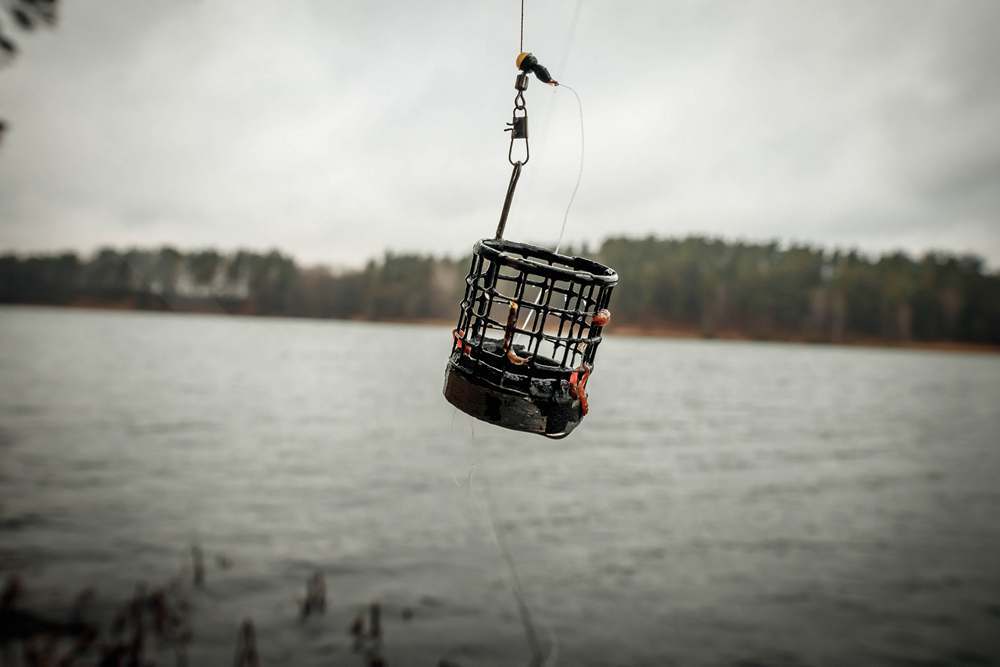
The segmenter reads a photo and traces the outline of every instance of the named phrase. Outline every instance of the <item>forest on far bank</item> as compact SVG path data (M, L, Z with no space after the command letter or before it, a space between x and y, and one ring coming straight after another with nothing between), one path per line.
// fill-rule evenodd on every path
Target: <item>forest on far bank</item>
M694 236L682 238L609 238L596 249L575 249L615 267L622 279L612 301L613 323L641 328L683 330L708 337L721 336L839 342L856 340L935 341L1000 344L1000 274L988 271L980 257L935 252L915 258L899 252L871 257L852 251L826 250L812 246L738 242ZM28 256L0 255L0 303L68 305L385 321L450 320L456 316L469 259L388 252L357 270L334 271L327 268L299 266L290 256L277 251L263 252L202 250L187 252L165 247L153 249L103 249L88 257L70 253Z

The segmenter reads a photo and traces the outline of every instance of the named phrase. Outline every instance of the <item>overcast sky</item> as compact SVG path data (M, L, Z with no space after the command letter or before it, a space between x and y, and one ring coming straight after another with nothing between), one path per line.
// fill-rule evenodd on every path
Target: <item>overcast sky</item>
M386 250L459 253L494 231L509 173L504 125L511 114L519 0L359 2L234 0L104 0L65 2L57 29L20 37L20 56L0 70L0 115L10 126L0 146L0 249L25 251L171 243L181 247L280 248L307 262L355 265ZM886 249L975 251L1000 266L1000 3L995 0L643 2L527 0L525 47L582 96L586 136L584 180L569 221L568 240L596 242L609 235L698 233L733 238L799 241L878 252ZM553 243L574 183L579 156L579 118L572 94L533 82L527 93L532 147L508 226L508 238Z

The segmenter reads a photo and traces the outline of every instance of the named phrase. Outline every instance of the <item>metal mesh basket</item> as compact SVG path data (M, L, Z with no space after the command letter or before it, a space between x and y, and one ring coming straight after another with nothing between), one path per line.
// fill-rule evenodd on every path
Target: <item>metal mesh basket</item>
M586 387L601 339L601 334L611 315L607 308L618 277L614 270L588 259L562 255L527 244L492 239L479 241L475 246L446 373L444 393L449 402L472 416L508 428L561 438L573 430L588 410Z

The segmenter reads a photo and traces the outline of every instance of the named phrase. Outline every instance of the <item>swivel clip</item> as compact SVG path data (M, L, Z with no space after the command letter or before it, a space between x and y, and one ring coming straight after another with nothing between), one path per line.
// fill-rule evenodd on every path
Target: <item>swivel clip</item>
M528 141L528 122L526 104L523 93L527 89L528 78L526 73L522 72L517 75L515 83L516 94L511 122L507 123L506 132L511 132L511 137L508 155L509 162L513 165L517 163L526 164L530 158L530 149ZM514 140L524 140L523 159L514 159Z

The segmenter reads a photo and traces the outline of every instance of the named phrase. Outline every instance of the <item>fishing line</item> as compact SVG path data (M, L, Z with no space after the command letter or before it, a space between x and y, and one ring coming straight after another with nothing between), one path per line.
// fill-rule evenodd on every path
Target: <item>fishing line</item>
M486 501L487 515L495 543L503 560L507 566L511 588L517 604L518 611L527 640L533 656L532 665L539 664L542 653L537 634L530 611L525 601L520 577L515 562L501 531L496 523L496 507L488 476L481 475L483 481L482 485ZM470 471L470 490L471 488L472 475Z
M569 36L565 47L558 63L557 70L555 70L561 74L565 73L569 55L575 40L576 32L582 4L582 0L577 0L570 26ZM548 123L548 115L545 122Z
M581 11L582 0L577 0L566 44L560 57L556 71L561 74L565 73L570 53L571 53L575 40L578 22ZM540 155L547 155L548 148L551 142L551 136L548 131L554 114L554 103L550 102L546 109L546 112L542 123L540 135L542 140Z
M569 215L580 186L584 169L585 145L585 138L583 114L582 101L577 91L568 85L560 83L558 87L568 89L577 101L580 133L580 153L578 171L576 181L573 188L570 199L565 210L559 236L555 248L555 252L558 253L563 242Z
M555 247L554 252L559 253L565 236L569 215L578 193L584 171L585 157L585 137L582 101L579 95L575 89L563 83L559 83L557 89L564 88L570 91L577 102L580 134L580 141L579 162L576 180L568 203L564 212L562 223ZM521 328L527 330L531 323L537 309L530 309ZM544 295L544 290L540 289L535 301L536 306L540 304ZM565 301L570 297L567 293Z
M524 51L523 47L524 27L525 5L525 0L521 0L520 25L520 30L519 47L518 51L519 53Z
M480 513L486 515L495 544L501 557L507 568L508 579L528 645L532 654L531 667L552 667L558 658L559 646L556 635L547 625L543 623L550 642L550 649L543 662L541 645L532 615L526 601L520 576L514 559L496 519L496 502L494 498L488 476L481 472L485 512L480 505ZM584 166L585 141L582 102L578 93L572 88L563 84L555 84L566 89L573 94L578 106L580 133L580 157L576 181L564 214L554 252L559 252L563 242L570 212L581 184ZM469 469L465 483L468 503L473 497L473 480L479 464L475 462ZM524 35L525 0L520 1L520 13L519 53L523 53ZM581 4L578 0L571 29L570 44L574 34ZM475 450L475 432L470 419L470 447ZM533 309L526 320L525 329L534 314ZM464 485L453 477L453 481L458 488ZM535 305L541 302L542 295L541 290Z
M475 505L481 517L485 516L500 557L506 567L505 578L514 597L519 618L532 655L530 667L553 667L558 659L559 647L557 636L547 624L540 623L548 637L550 646L547 655L543 652L536 627L536 622L527 603L520 575L516 563L497 520L497 507L490 482L484 466L475 461L470 467L463 483L453 475L452 480L456 487L465 489L467 506ZM470 448L476 450L476 439L474 429L470 436ZM476 494L474 489L475 477L480 478L481 493ZM478 499L477 495L485 499L485 503Z

